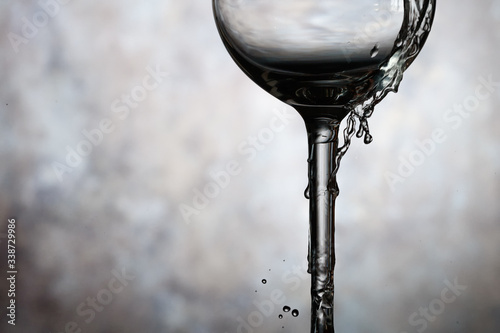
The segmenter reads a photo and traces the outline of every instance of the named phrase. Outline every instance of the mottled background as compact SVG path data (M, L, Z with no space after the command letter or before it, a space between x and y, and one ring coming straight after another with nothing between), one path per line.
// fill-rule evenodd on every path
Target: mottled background
M7 283L0 283L0 331L29 333L68 332L190 332L237 333L308 332L309 323L309 282L302 267L306 259L308 205L302 194L306 184L306 135L301 119L246 78L228 56L215 30L210 0L164 1L71 1L47 8L53 15L40 14L49 0L31 1L3 0L0 5L0 211L1 271L6 272L6 219L17 218L17 244L16 327L6 324ZM391 94L378 107L370 124L375 141L367 146L357 139L344 159L339 176L341 192L337 207L336 326L338 332L500 332L500 181L500 113L500 85L479 88L482 80L500 82L500 0L468 1L439 0L434 29L423 52L406 73L398 94ZM214 193L186 222L179 207L193 206L196 190ZM223 171L232 160L237 166L222 190L211 185L211 174ZM423 156L417 142L427 142L437 129L442 140ZM268 132L276 112L289 115L281 132ZM109 132L93 137L98 144L86 146L84 133L102 127ZM299 310L300 316L278 319L283 304ZM446 281L463 286L448 305L439 300L451 298ZM68 151L79 149L90 153L67 164ZM266 143L250 152L251 137L262 135ZM430 306L437 315L428 320L417 312ZM127 108L121 98L132 93L138 98ZM159 85L148 79L148 70L159 71ZM411 159L419 165L403 170L404 161ZM12 43L13 34L28 37ZM86 303L96 297L96 310ZM404 176L394 182L399 167ZM145 79L150 91L141 88Z

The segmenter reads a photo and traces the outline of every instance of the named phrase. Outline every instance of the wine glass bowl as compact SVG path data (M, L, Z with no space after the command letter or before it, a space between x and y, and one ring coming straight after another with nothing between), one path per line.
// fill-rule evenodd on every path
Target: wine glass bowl
M223 41L230 54L243 71L262 88L286 103L293 106L303 115L318 107L325 107L339 113L341 119L349 112L345 109L367 98L379 77L383 76L380 68L397 50L398 39L401 35L405 20L405 5L403 0L355 1L329 0L213 0L213 6L216 23Z

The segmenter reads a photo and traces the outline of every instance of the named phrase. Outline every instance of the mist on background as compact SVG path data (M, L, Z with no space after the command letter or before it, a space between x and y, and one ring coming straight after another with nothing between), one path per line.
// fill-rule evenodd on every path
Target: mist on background
M261 90L235 66L216 32L210 1L107 1L100 3L55 0L7 1L0 3L0 161L0 269L7 272L7 220L16 218L16 326L11 326L5 314L9 284L0 282L0 332L45 333L49 332L300 333L309 331L309 277L306 272L308 203L303 194L307 181L307 143L304 125L296 112ZM391 94L377 107L369 125L375 140L369 146L356 139L346 155L338 175L340 194L336 206L336 264L335 323L337 332L468 332L497 333L500 329L500 205L500 158L498 144L500 137L500 70L498 63L500 44L500 1L438 1L434 27L423 50L405 74L398 94ZM282 310L285 305L300 311L297 318Z

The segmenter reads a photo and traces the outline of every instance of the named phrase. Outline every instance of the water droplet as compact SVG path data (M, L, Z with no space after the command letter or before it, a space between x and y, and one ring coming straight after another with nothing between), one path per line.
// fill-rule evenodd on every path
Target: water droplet
M266 278L265 280L264 278L262 281L263 284L266 284L267 282Z
M281 314L279 314L278 318L281 319L283 318L283 315Z
M376 44L375 45L370 52L371 59L372 58L373 58L378 55L379 51L379 46L380 45Z
M271 269L268 270L271 271Z
M291 308L288 306L284 306L283 309L284 312L289 312Z
M367 132L366 134L365 132L364 143L366 144L370 144L373 140L373 136Z
M310 199L310 185L308 184L304 192L304 195L306 199Z
M299 311L296 309L295 308L292 312L292 316L297 317L299 315Z

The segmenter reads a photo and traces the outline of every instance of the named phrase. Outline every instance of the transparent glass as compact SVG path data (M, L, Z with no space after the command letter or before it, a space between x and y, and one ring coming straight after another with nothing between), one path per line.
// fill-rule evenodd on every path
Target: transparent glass
M334 212L335 200L339 192L336 181L336 175L341 158L348 148L350 139L355 132L359 138L364 136L366 144L371 141L367 120L372 114L374 106L390 91L397 91L402 75L421 50L430 31L435 9L435 0L212 0L216 24L225 46L233 59L250 78L270 94L295 108L305 120L309 143L309 185L305 195L310 199L310 216L309 271L311 275L311 332L334 332L333 321L333 271L335 263L334 240ZM338 147L339 127L341 121L348 115L343 147ZM359 128L356 133L355 127L358 122Z
M380 65L391 56L405 18L404 4L402 0L373 1L369 0L348 1L342 0L214 0L214 10L218 28L224 42L230 54L247 75L263 88L276 97L291 105L319 105L323 106L338 105L346 105L356 100L356 88L361 86L366 90L375 76Z

